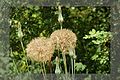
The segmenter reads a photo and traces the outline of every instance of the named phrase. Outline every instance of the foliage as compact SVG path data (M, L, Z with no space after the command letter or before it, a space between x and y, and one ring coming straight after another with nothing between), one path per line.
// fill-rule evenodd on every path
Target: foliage
M62 7L62 15L64 19L62 26L64 28L70 29L71 30L76 34L78 39L77 42L77 46L75 50L77 55L76 62L76 73L109 73L110 71L110 64L109 55L110 57L109 50L109 38L107 38L109 34L109 29L110 23L109 18L110 20L110 8L108 7ZM58 21L58 14L56 14L57 8L58 7L42 7L29 5L26 7L21 7L17 8L13 7L11 9L11 18L10 22L11 26L10 37L10 43L11 49L10 58L11 58L10 62L11 66L10 69L10 73L17 74L26 72L37 73L41 73L42 72L42 68L41 63L29 60L26 56L26 54L25 50L26 46L33 38L38 37L43 37L41 36L49 37L52 32L58 29L60 29L60 25ZM71 68L69 60L70 58L69 56L65 56L67 57L67 62L68 68L72 69ZM53 64L52 65L52 73L55 73L55 64ZM45 65L48 74L50 72L49 67L49 65ZM55 52L51 62L53 63L53 62L57 53ZM60 63L62 69L64 70L63 66L63 62ZM20 28L19 26L21 26L21 30ZM92 30L92 31L89 30L93 29Z
M93 30L89 32L89 35L84 35L86 36L82 38L86 39L90 39L90 38L94 39L94 38L96 39L91 41L95 44L96 44L100 45L109 41L107 40L110 40L111 36L110 32L100 31L96 31L95 29L91 29Z
M79 63L75 63L75 67L76 71L83 71L85 69L86 65L83 65L80 61Z
M100 65L101 64L102 66L102 64L106 65L107 64L109 60L109 57L110 53L109 55L110 51L109 53L109 47L106 47L106 43L109 42L112 36L110 32L101 31L97 31L94 29L91 30L93 31L89 31L89 35L84 35L86 36L82 38L87 39L92 39L91 44L90 42L89 46L94 44L95 46L96 44L96 50L94 54L93 52L93 57L92 55L91 60L98 61Z

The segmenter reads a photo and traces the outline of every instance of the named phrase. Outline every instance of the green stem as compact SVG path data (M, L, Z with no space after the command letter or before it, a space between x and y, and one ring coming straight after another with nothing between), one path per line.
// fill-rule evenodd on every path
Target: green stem
M72 80L74 80L74 61L72 57L71 56L71 60L72 72Z
M74 72L73 70L74 73L73 74L75 75L75 65L76 59L75 55L76 57L75 52L75 48L73 51L74 55L73 62L74 68L73 66Z
M72 72L72 76L73 74L73 70L74 66L73 65L73 58L71 56L71 60Z
M75 73L75 62L76 62L74 58L73 62L74 60L74 75Z
M43 64L43 75L45 80L47 80L46 75L45 63L44 61Z
M62 30L62 22L60 22L60 26Z
M20 38L20 41L22 49L24 53L25 59L27 60L25 60L28 67L27 57L25 53L25 49L23 45L22 38Z
M45 63L43 61L43 67L45 75L46 75Z
M45 80L45 76L43 66L43 64L41 64L42 73L44 80Z
M23 45L22 38L20 38L20 41L22 49L25 55L25 50Z
M64 62L65 74L67 74L67 69L66 60L65 53L62 53L63 58Z

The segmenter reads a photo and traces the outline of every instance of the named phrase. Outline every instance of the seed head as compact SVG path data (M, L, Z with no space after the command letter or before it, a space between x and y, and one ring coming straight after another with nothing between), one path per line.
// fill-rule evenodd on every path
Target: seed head
M75 48L76 46L76 42L77 38L75 34L75 32L74 34L71 30L65 29L60 29L62 30L57 30L52 33L50 37L54 42L54 44L55 44L57 49L59 49L63 52L67 52L69 48Z
M43 37L39 38L40 37L33 39L27 46L26 50L27 52L27 56L32 59L36 61L43 62L50 61L54 51L54 45L53 47L51 39Z

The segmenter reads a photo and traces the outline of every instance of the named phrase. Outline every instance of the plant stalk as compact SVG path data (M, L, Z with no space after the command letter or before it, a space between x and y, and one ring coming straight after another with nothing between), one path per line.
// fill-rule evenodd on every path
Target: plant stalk
M62 31L62 22L60 22L60 25Z
M46 75L45 63L44 61L43 64L43 69L44 79L47 80Z
M25 53L25 50L23 45L22 38L20 38L20 41L23 52L25 57L25 61L28 67L27 57ZM28 70L29 70L29 69L28 68Z
M64 62L65 74L67 74L67 69L66 58L64 53L62 53L63 58Z
M74 68L73 63L73 58L71 56L71 62L72 72L72 76L74 72L72 71L74 71L73 68Z

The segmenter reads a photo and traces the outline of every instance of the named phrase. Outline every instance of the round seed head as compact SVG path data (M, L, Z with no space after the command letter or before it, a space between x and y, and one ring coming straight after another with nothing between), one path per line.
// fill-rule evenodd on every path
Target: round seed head
M27 54L28 57L36 61L43 62L50 61L54 51L54 45L53 47L51 39L48 39L44 37L38 38L40 37L33 39L27 46L26 50Z
M54 44L55 44L57 49L59 49L63 52L67 52L69 48L75 48L76 46L77 36L76 38L75 32L74 34L71 30L65 29L60 29L62 30L57 30L52 33L50 37L54 42Z

